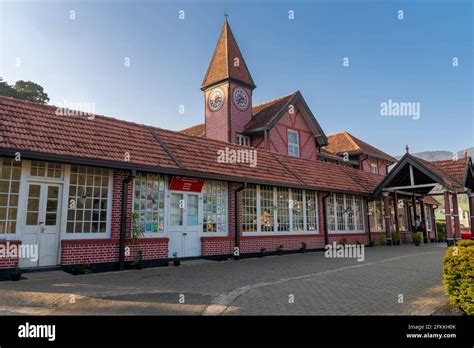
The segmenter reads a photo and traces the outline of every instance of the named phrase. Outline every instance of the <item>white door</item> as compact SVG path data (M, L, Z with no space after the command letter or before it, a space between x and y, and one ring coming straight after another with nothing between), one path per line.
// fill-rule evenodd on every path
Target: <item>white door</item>
M58 184L40 183L28 183L28 189L27 206L26 213L24 217L24 224L25 228L22 237L22 245L28 245L28 248L35 248L36 254L36 260L32 258L22 258L21 267L49 266L58 264L60 219L60 214L59 214L62 185Z
M178 257L184 257L201 256L200 236L199 231L201 227L200 220L200 205L199 194L196 193L174 192L170 194L169 225L169 257L173 257L176 251Z

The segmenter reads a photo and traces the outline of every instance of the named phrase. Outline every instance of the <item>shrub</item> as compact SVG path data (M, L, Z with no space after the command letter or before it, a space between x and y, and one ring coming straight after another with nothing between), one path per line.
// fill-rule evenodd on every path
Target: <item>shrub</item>
M421 244L422 238L423 240L422 233L420 232L416 232L414 233L413 233L412 237L413 243L417 246L419 246Z
M393 244L399 244L400 240L400 236L398 232L396 231L392 231L392 238Z
M468 240L458 241L457 246L452 246L448 248L444 256L443 263L443 283L445 290L450 295L450 302L454 307L458 308L466 314L474 316L474 241Z
M387 245L387 239L385 235L381 235L378 239L379 244L382 245Z
M438 240L439 242L443 242L446 241L447 236L446 235L446 226L445 222L436 221L436 225Z
M338 243L341 245L343 245L343 246L347 244L348 242L347 238L344 237L340 239Z

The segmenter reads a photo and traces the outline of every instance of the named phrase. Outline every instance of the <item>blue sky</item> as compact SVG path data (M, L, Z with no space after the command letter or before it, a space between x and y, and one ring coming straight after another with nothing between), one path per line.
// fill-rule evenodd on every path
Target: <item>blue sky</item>
M50 96L52 104L60 104L64 101L95 103L96 112L109 116L176 130L184 128L203 121L203 95L199 88L212 55L223 21L224 10L228 8L230 24L256 85L253 100L255 104L300 90L327 135L344 129L393 155L402 154L407 142L413 152L429 150L460 150L474 145L473 106L473 6L470 0L432 1L196 1L19 1L1 0L1 33L0 76L12 84L19 79L34 81L42 85ZM421 117L417 121L410 117L384 117L380 115L380 103L390 100L402 102L420 102ZM397 10L404 10L404 20L397 19ZM453 56L459 58L459 67L452 67ZM288 10L294 10L295 20L288 20ZM349 67L343 67L343 57L349 57ZM178 18L180 9L185 11L185 21ZM130 57L130 67L124 67L125 57ZM185 105L185 114L179 114L179 105ZM71 9L75 11L76 19L69 19ZM18 56L22 64L16 66Z

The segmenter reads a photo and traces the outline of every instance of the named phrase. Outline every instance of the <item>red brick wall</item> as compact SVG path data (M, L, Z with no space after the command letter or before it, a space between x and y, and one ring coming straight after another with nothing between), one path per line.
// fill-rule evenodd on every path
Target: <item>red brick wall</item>
M241 86L231 82L231 97L230 95L231 100L229 100L231 107L231 142L236 144L236 138L238 133L242 133L245 129L245 125L249 122L252 116L252 91L249 89ZM234 90L239 87L243 89L247 94L249 98L248 102L248 106L246 110L241 110L234 104L233 99L233 94Z
M128 171L115 170L113 177L113 193L111 223L111 237L107 239L95 239L61 240L61 264L65 265L81 263L94 263L117 262L119 258L119 244L121 219L122 185L123 180L129 175ZM145 260L150 259L166 258L168 251L168 238L160 237L155 238L143 238L138 246L143 252L143 256ZM131 216L133 200L133 183L129 184L128 199L128 208L126 238L127 236L126 246L131 247L131 255L126 258L127 262L133 260L133 246L131 246Z
M17 264L19 261L19 257L2 257L2 255L0 255L0 269L10 268L14 268ZM0 244L3 248L7 248L9 247L7 246L15 245L19 246L21 245L21 241L17 240L10 240L8 244L7 245L7 241L1 241ZM5 249L5 253L8 251Z
M317 153L316 143L312 132L296 107L295 106L293 115L287 112L274 127L270 130L268 135L269 139L269 147L271 151L279 153L288 154L288 148L287 133L289 129L297 131L299 135L300 153L300 157L302 158L315 160Z

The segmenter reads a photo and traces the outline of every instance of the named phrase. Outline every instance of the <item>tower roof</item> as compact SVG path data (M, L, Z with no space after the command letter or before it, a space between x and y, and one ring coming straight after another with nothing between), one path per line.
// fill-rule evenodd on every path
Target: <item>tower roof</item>
M252 89L256 87L244 60L227 20L225 20L215 49L205 77L201 86L201 91L212 85L228 79L239 81Z

